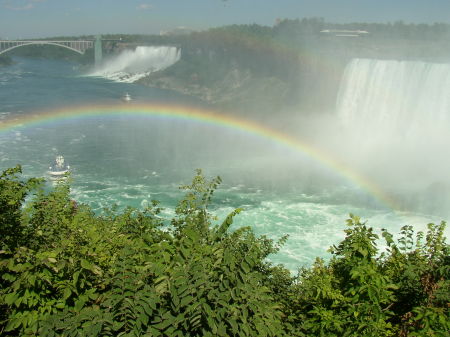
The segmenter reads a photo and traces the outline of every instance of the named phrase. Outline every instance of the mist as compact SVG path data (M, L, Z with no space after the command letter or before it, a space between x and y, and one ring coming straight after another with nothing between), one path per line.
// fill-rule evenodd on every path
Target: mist
M177 62L180 58L180 51L177 47L165 46L137 46L134 50L128 49L122 50L117 54L108 56L100 65L96 65L94 70L88 73L91 76L101 76L116 81L127 83L132 83L148 75L153 72L163 70Z
M139 46L133 50L124 50L110 57L91 74L122 82L131 83L143 79L147 84L156 85L161 79L179 91L200 93L203 85L207 103L214 103L225 114L232 114L244 119L252 120L296 138L301 143L311 145L333 160L344 165L379 187L405 210L448 215L450 160L446 154L450 145L449 127L450 105L450 64L436 51L434 57L417 48L408 54L408 41L397 38L404 45L393 49L392 42L384 37L371 40L339 40L334 37L310 34L300 35L297 42L305 59L287 56L284 50L268 55L223 51L220 44L207 46L189 45L189 38L182 48ZM209 131L193 125L184 125L180 130L153 131L164 146L157 152L170 154L171 165L189 170L200 166L223 176L231 183L253 182L279 188L313 189L317 192L327 187L342 185L342 177L309 157L294 151L290 152L262 139L231 136L222 130ZM313 20L299 23L311 31L323 28L323 22ZM139 147L138 142L123 140L124 146L132 151ZM289 38L280 25L277 32L280 41ZM191 61L196 73L186 72L184 66ZM284 64L275 59L281 55L288 61ZM183 56L187 54L181 66L174 66ZM178 78L184 73L188 74L188 79ZM214 99L215 90L221 99ZM230 53L230 59L223 58ZM221 98L230 96L228 101ZM264 96L259 91L268 92ZM378 47L371 51L370 46Z
M337 161L358 173L381 188L384 192L395 200L402 210L415 211L437 214L448 217L450 201L450 159L447 152L450 147L450 95L450 63L424 62L424 61L353 58L346 65L336 92L334 109L330 108L326 111L305 112L293 110L283 115L283 122L270 121L266 122L280 125L299 139L324 151Z

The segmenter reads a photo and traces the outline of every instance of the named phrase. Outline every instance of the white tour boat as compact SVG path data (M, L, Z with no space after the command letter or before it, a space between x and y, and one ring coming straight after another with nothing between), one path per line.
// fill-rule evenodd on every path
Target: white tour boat
M131 101L131 97L129 93L125 93L125 94L122 98L122 99L124 102L128 102Z
M51 178L61 178L65 177L68 172L70 172L70 166L65 163L65 159L62 155L58 155L55 160L55 163L51 166L49 168L48 174L49 174Z

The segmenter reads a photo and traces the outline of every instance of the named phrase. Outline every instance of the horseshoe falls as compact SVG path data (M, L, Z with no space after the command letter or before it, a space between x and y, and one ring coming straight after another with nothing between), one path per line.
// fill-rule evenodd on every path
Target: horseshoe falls
M338 100L338 113L344 124L348 126L356 123L362 133L376 129L384 133L399 133L406 137L413 137L425 127L445 127L450 122L450 64L445 64L405 61L394 61L363 59L353 59L347 67L344 74Z
M345 69L338 96L336 112L339 126L345 133L347 156L351 164L364 171L381 185L395 193L418 196L404 204L426 212L433 212L439 208L441 214L449 215L450 205L450 64L414 61L381 60L371 59L353 59Z

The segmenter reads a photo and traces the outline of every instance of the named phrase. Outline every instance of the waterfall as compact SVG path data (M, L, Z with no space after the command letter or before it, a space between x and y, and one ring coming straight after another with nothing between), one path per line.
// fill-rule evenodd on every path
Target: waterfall
M179 48L167 46L140 46L133 50L124 50L121 53L106 60L89 75L103 77L120 82L132 83L144 77L153 72L165 69L177 62L180 58L181 53Z
M382 185L409 187L414 185L423 187L450 184L450 64L444 64L424 62L365 59L354 59L347 66L344 72L338 95L336 111L337 121L335 127L340 133L340 148L351 165L360 169Z
M338 96L337 111L340 120L346 127L357 128L362 135L369 135L373 137L383 137L395 135L408 139L426 135L430 132L448 132L450 125L450 65L424 62L378 60L370 59L354 59L346 67Z

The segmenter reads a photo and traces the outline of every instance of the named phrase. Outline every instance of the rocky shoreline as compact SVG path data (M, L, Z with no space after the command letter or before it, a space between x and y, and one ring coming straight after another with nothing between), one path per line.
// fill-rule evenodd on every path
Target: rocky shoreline
M248 70L240 70L236 68L230 70L222 80L215 81L209 85L200 84L198 80L198 75L194 73L190 75L188 80L169 75L163 71L153 73L137 82L142 85L162 89L171 90L197 98L206 103L217 108L237 110L245 110L257 108L259 111L270 110L285 103L290 93L290 88L288 84L277 78L273 77L256 77Z

